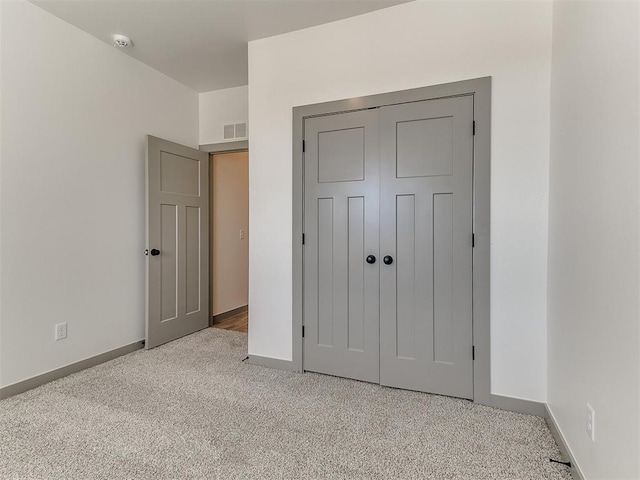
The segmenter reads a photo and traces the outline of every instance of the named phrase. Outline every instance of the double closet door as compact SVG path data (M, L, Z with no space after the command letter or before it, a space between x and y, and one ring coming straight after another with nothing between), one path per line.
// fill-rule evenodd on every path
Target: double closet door
M473 96L460 96L308 118L304 120L304 258L303 314L304 320L303 369L395 387L473 399L472 312L473 122Z

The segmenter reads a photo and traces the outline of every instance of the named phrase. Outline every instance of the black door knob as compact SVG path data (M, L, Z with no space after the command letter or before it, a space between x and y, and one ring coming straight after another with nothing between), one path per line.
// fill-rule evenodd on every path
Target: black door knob
M384 265L391 265L393 262L393 258L391 256L387 255L383 258Z
M366 262L369 264L374 264L376 261L376 257L373 255L368 255L366 258Z
M160 254L160 251L157 249L152 249L150 252L152 256L156 256Z

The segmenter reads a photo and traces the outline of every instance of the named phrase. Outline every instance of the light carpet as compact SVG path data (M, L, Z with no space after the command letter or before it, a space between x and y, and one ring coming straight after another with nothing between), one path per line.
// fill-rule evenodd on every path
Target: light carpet
M566 467L548 462L550 457L560 458L560 453L542 418L503 411L452 398L393 389L350 380L309 373L299 374L243 364L247 340L246 334L215 329L207 329L150 351L139 351L0 402L0 479L439 479L532 479L571 479Z

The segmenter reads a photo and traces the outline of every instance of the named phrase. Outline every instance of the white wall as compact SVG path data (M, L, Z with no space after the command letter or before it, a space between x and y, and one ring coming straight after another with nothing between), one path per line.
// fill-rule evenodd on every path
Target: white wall
M554 5L552 79L548 315L549 366L548 373L548 400L551 410L577 461L587 479L640 479L640 205L640 74L639 26L640 4L636 2L559 2ZM585 431L587 401L596 412L596 442L591 442Z
M211 284L212 292L213 316L248 305L249 259L249 213L248 152L237 152L236 153L218 154L213 156L213 189L211 197L211 206L213 231L212 258L213 275ZM244 231L244 238L240 238L240 231Z
M3 33L3 6L4 2L0 1L0 201L1 203L2 191L2 156L3 134L2 124L3 122L3 117L1 113L3 105L3 75L2 73L4 69L2 59ZM0 387L2 387L2 347L3 343L2 314L2 275L0 274ZM1 273L3 265L2 258L2 243L3 233L2 210L0 206L0 271Z
M2 234L0 312L0 385L4 386L144 338L144 273L145 269L144 180L145 137L147 133L196 147L198 142L198 94L29 3L20 1L2 3L1 33L2 91L0 214ZM54 342L54 323L68 321L68 340Z
M550 66L552 5L547 2L414 2L321 26L249 43L249 119L251 124L250 201L250 310L249 354L291 360L291 300L292 270L291 235L292 183L292 106L296 106L493 75L491 306L492 310L492 393L544 401L546 396L546 248L547 242Z
M232 88L224 89L201 93L199 95L199 122L200 128L199 141L200 145L225 142L223 131L223 126L227 124L248 123L248 86L241 86ZM242 137L240 140L247 139Z

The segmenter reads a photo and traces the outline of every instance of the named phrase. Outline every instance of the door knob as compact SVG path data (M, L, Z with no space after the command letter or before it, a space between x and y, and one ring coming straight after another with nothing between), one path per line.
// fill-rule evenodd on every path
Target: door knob
M376 257L373 255L368 255L366 258L366 262L369 264L374 264L376 261Z
M156 256L160 254L160 251L157 249L152 249L150 252L150 253L152 256Z
M391 256L387 255L383 258L383 263L386 265L391 265L393 262L393 258Z

